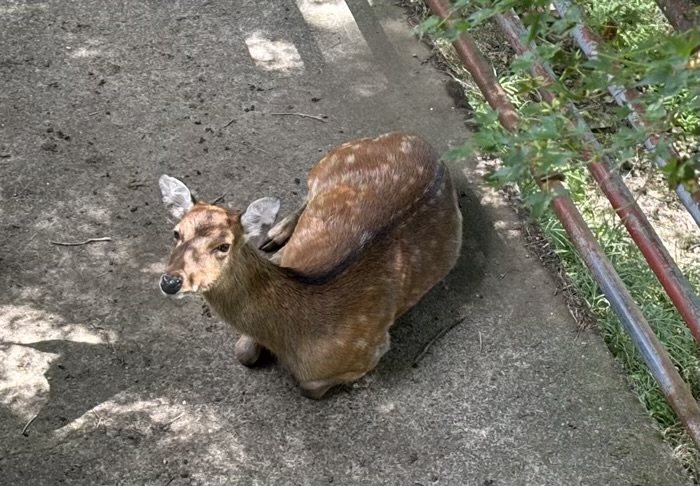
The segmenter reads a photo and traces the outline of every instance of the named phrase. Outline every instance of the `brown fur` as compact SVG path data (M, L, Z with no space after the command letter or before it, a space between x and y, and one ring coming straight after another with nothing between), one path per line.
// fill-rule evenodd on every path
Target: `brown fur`
M275 354L300 383L305 394L319 399L331 386L358 379L374 367L389 346L388 330L392 323L447 274L456 262L461 246L461 218L451 177L432 148L418 137L395 132L372 139L359 139L334 148L308 174L309 195L288 241L275 258L280 265L268 261L244 241L239 212L198 203L176 225L181 237L170 258L167 273L184 276L183 291L199 290L218 314L244 335L235 352L244 364L254 364L261 345ZM233 245L223 257L215 248L224 242Z

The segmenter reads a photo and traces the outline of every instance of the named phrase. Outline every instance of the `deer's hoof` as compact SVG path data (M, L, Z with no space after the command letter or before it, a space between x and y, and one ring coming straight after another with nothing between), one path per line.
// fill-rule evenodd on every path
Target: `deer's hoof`
M249 336L242 335L237 342L234 348L234 353L239 362L245 366L250 367L256 365L260 357L263 348Z

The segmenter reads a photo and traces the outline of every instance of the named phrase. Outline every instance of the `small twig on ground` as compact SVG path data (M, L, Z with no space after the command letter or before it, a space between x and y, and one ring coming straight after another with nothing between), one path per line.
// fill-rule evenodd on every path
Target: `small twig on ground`
M422 360L432 346L442 337L459 324L465 320L465 318L459 318L447 326L443 328L429 341L421 352L417 356L412 363L412 367L417 367L418 363Z
M177 475L170 477L167 482L165 482L163 486L167 486L173 482L177 477Z
M316 120L321 122L326 123L325 119L321 117L302 113L292 112L279 112L275 113L270 113L270 115L279 116L296 116L304 118L308 118Z
M88 322L88 324L92 329L99 330L105 330L105 328L101 326L98 326L92 323L93 322Z
M185 415L185 413L183 412L168 422L162 425L161 424L161 429L165 429L172 425L174 423Z
M241 146L246 148L250 148L254 150L256 150L266 155L271 156L273 155L269 152L247 141L241 142L234 141L233 143L235 143Z
M483 346L482 335L480 331L478 331L479 343L479 352L481 353L483 349Z
M37 413L29 420L23 428L21 433L22 435L26 435L26 433L31 424L35 421L39 414L40 413Z
M261 148L251 144L250 144L246 146L249 146L251 148L269 156L271 156L270 152L267 151ZM247 145L243 145L245 146Z
M149 185L145 182L138 180L131 180L126 186L130 189L136 189L140 187L146 186Z
M229 127L232 124L237 120L237 118L233 118L226 124L221 128L222 130Z
M49 243L54 245L63 246L80 246L89 244L95 242L109 242L113 241L111 237L100 237L96 238L91 238L81 242L64 242L50 241Z
M223 194L212 201L211 204L214 205L221 201L225 198L226 194L225 192L224 194Z
M98 421L95 427L95 430L97 430L102 423L103 419L103 417L95 411L93 411L93 413L98 419Z

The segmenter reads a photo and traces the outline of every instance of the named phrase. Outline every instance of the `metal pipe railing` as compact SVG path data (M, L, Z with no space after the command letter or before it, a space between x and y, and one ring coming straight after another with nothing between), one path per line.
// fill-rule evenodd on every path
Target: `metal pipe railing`
M673 259L620 176L607 157L603 156L601 163L593 160L590 151L584 149L582 154L589 171L610 202L631 236L689 328L696 340L700 342L700 299ZM551 67L538 58L533 44L526 46L522 40L526 34L526 28L513 10L496 16L496 20L514 50L519 54L530 51L534 60L531 71L533 75L553 83L556 79ZM601 152L599 143L573 102L567 100L568 113L577 127L584 127L585 138L595 152ZM554 95L545 86L539 89L544 100L551 104L555 101Z
M649 325L583 219L564 187L558 180L535 178L544 189L552 189L557 192L550 204L578 252L595 278L644 360L668 401L686 427L695 443L700 448L700 410L689 389L672 363L668 354L652 331ZM463 63L481 90L490 106L500 114L508 113L516 116L498 117L506 129L514 132L517 128L517 112L506 96L488 63L483 59L470 36L464 32L452 42ZM424 0L434 14L444 19L449 19L449 10L444 0Z
M572 8L569 0L557 0L552 2L561 17L567 14L577 22L571 32L574 39L584 54L590 59L597 59L599 39L597 35L585 26L580 12ZM609 73L607 76L610 83L607 88L619 106L628 106L630 112L627 118L631 125L647 130L649 125L644 118L642 107L634 101L637 95L634 91L613 82L614 75ZM696 223L700 228L700 190L696 190L691 193L679 184L675 190L681 202L686 208ZM646 148L651 151L655 148L661 137L657 134L652 134L645 141ZM656 162L658 166L663 167L667 162L662 157L657 157ZM679 157L672 145L669 150L674 157Z
M691 29L696 29L700 31L700 15L694 12L692 7L686 0L656 0L657 4L668 20L671 25L678 31L683 32L687 31Z

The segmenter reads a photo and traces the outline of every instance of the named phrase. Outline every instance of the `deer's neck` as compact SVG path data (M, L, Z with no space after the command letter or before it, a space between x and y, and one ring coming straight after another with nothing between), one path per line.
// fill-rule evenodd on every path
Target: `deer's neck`
M309 300L309 294L302 291L303 284L295 280L287 273L263 257L248 244L244 244L239 254L231 260L214 287L203 295L215 312L239 331L252 337L258 342L274 352L294 345L292 337L304 334L303 324L312 304ZM302 303L302 295L306 296Z

